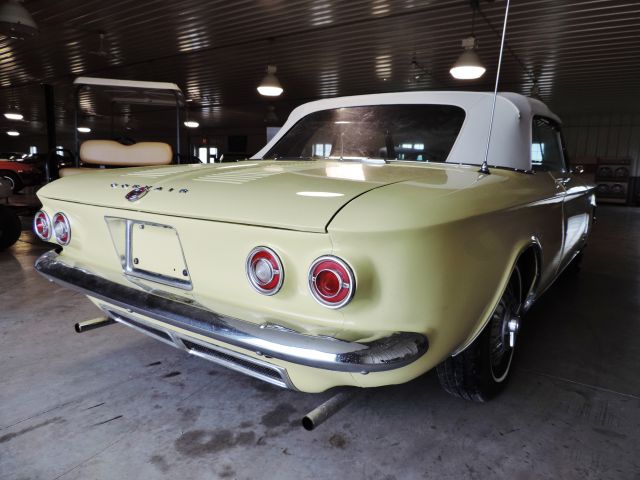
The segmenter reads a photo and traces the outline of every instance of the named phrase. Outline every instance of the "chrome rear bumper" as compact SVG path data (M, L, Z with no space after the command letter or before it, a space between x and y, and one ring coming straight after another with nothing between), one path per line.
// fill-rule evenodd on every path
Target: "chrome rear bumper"
M217 314L200 306L189 304L189 299L166 298L140 289L119 284L82 269L66 265L53 250L39 257L35 264L36 270L48 279L61 285L123 309L130 313L138 314L215 340L247 350L261 356L274 358L300 365L334 371L367 373L393 370L410 364L425 354L428 348L428 339L420 333L402 332L368 343L349 342L327 337L307 335L287 330L270 328L266 325L259 325Z

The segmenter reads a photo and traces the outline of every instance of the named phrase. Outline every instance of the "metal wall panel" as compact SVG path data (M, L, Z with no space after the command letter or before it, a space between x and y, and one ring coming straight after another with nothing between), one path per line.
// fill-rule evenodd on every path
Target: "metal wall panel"
M0 109L14 105L24 112L28 121L20 127L37 133L44 118L39 83L50 83L56 88L57 112L62 128L70 124L72 106L69 86L75 76L84 75L177 82L192 100L193 115L204 127L263 125L268 104L274 104L282 120L294 106L311 99L341 95L422 89L456 89L491 90L496 69L504 1L481 2L482 14L477 18L475 32L480 44L480 54L487 67L487 74L479 81L463 82L452 79L447 71L461 51L460 40L471 32L471 11L467 0L213 0L138 0L84 0L24 0L41 30L37 38L21 41L0 38ZM640 64L637 60L637 47L640 42L640 3L636 1L600 0L519 0L512 3L501 89L528 94L536 78L543 97L558 113L636 111L640 102ZM268 62L276 64L285 92L281 99L269 100L259 96L255 89ZM89 97L83 105L88 114L105 114L105 106ZM411 65L413 54L426 69L417 81ZM99 32L106 32L105 55L99 55ZM95 126L104 129L109 120L96 116ZM163 128L152 116L144 124L154 128ZM0 129L9 125L1 118Z
M630 158L632 166L632 175L640 177L640 114L619 114L588 115L573 115L566 118L563 129L570 158L577 159L581 162L594 163L597 158Z

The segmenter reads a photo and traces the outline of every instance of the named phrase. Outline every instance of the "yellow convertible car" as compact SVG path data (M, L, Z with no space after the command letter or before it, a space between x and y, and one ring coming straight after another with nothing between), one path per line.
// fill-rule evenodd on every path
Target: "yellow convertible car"
M571 172L560 132L560 121L542 102L507 92L497 95L491 143L486 142L494 95L476 92L409 92L346 97L312 102L296 108L276 137L251 159L233 164L187 165L100 170L62 178L38 191L43 207L34 220L36 235L61 247L38 258L35 269L51 280L86 295L107 317L192 354L280 386L306 392L319 392L337 386L373 387L407 382L436 367L444 389L466 399L484 401L498 393L508 379L521 316L570 263L578 260L590 231L595 205L592 187Z

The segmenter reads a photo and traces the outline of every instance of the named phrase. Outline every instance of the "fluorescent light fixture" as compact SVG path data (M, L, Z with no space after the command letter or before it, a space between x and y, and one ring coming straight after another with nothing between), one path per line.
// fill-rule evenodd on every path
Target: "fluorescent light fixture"
M480 78L484 74L486 70L476 52L477 46L477 41L473 35L462 40L462 45L465 49L453 66L450 70L452 76L457 79L468 80Z
M5 118L9 119L10 120L23 120L23 115L20 113L12 110L4 114Z
M35 36L38 32L38 28L30 13L22 4L22 0L6 0L0 7L0 34L16 39L23 39L27 37Z
M91 132L91 128L85 126L81 126L77 128L78 132L83 133L89 133Z
M188 128L197 128L199 127L199 123L196 121L190 120L188 120L184 122L184 126Z
M18 136L21 134L16 130L10 130L5 133L10 136Z
M277 96L282 95L283 89L278 79L275 75L277 67L273 65L267 65L267 73L261 82L257 89L260 94L264 96Z
M336 121L333 123L338 124L349 124L353 122L348 121Z

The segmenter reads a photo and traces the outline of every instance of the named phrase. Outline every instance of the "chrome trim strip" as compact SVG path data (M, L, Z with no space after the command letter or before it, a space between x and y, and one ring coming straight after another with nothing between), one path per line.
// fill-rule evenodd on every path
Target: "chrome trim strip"
M202 358L238 372L257 378L273 385L297 391L298 389L294 386L289 377L286 369L224 348L189 337L184 336L180 336L180 338L201 346L205 348L254 365L263 368L271 370L280 377L280 380L269 376L261 374L236 362L226 360L185 346L188 352L193 355Z
M424 335L412 332L399 332L369 343L348 342L326 337L308 335L266 328L249 322L220 315L212 311L161 297L141 290L116 283L87 271L65 264L53 250L38 257L35 266L36 270L48 279L66 287L120 308L183 329L205 336L214 340L245 349L254 353L301 365L333 371L366 373L392 370L411 364L428 351L428 340Z
M131 254L132 236L132 221L127 219L128 220L123 219L125 223L125 258L123 268L126 274L131 268L132 262ZM109 217L105 217L106 221Z
M117 322L155 339L196 356L230 369L253 377L282 388L297 390L291 382L285 369L281 367L214 345L186 335L182 335L175 332L147 322L140 318L129 319L125 313L118 312L106 305L101 305L101 309L111 318ZM199 345L210 350L215 351L225 356L234 358L241 362L250 363L258 367L272 370L281 380L260 373L238 363L211 355L188 347L184 341ZM146 326L151 329L162 332L172 339L172 342L141 328L130 322L135 322Z
M442 162L428 161L406 160L390 159L388 163L392 163L401 162L422 165L430 165L428 164L437 165L458 166L471 167L481 167L483 164L478 164L459 162L448 162L446 161ZM538 172L532 169L526 170L512 167L504 166L493 165L489 164L488 167L491 169L497 169L515 172L530 175L534 175Z
M542 267L544 259L543 256L544 253L542 245L538 237L532 234L531 240L531 244L523 249L520 253L516 261L516 265L520 258L520 256L532 246L537 247L534 251L535 257L535 276L528 290L524 296L524 299L522 305L522 314L526 313L533 305L539 296L536 292L542 275Z
M583 243L582 247L574 252L571 256L569 261L563 264L559 267L557 272L551 281L550 280L543 290L535 294L534 300L536 300L542 296L560 277L565 270L582 251L585 247L585 243Z
M179 347L173 340L173 338L169 331L158 327L154 325L153 326L141 321L135 320L138 323L142 324L158 331L166 334L168 338L164 338L140 327L128 321L127 317L114 311L114 310L105 305L101 305L101 308L107 316L117 322L125 325L130 328L168 345Z

